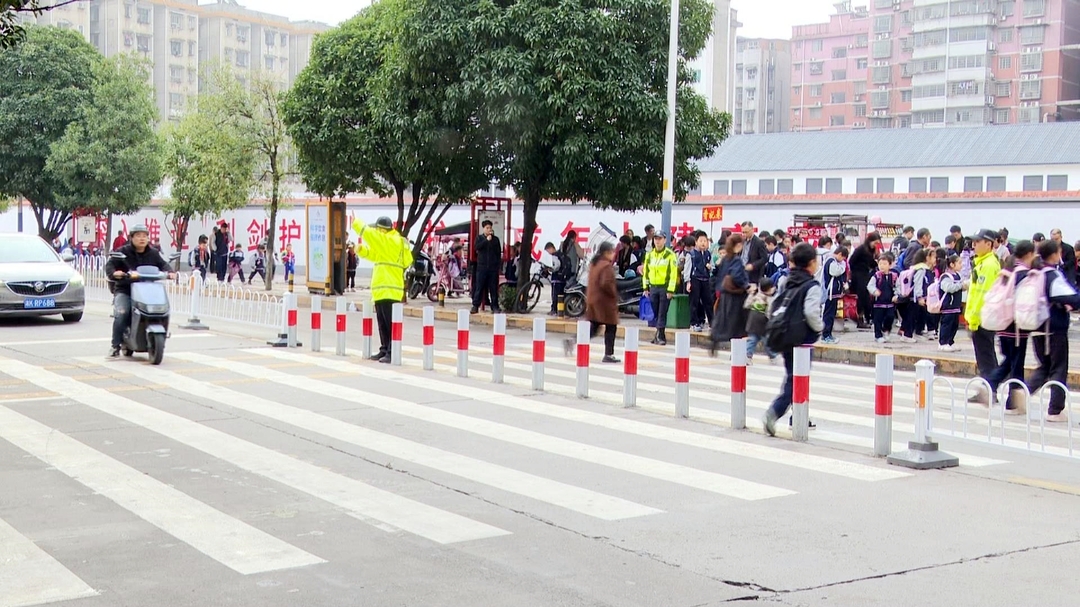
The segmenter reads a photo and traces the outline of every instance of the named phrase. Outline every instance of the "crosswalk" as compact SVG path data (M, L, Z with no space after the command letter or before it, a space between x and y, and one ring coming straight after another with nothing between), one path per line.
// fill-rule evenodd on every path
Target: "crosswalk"
M299 543L245 510L215 503L144 468L128 453L111 452L77 433L56 428L45 407L62 402L68 411L112 419L145 432L153 445L243 472L274 490L252 491L249 497L261 510L273 510L275 495L287 495L315 510L345 514L366 533L443 546L514 542L527 524L501 514L497 505L566 527L585 524L632 526L707 508L735 508L744 503L769 503L821 492L849 495L907 481L913 475L860 454L762 440L644 413L592 406L529 391L529 345L513 343L506 356L507 387L484 384L492 359L474 353L471 380L453 378L452 350L439 350L436 374L414 369L419 349L405 347L407 366L398 369L329 355L265 348L174 351L162 367L75 356L63 364L37 365L12 357L0 357L0 381L27 392L0 400L0 441L46 465L36 473L69 480L239 576L322 566L331 560L316 542ZM97 580L84 580L8 522L0 506L0 607L20 607L93 596ZM866 400L852 395L865 380L840 368L815 369L813 390L831 404L812 415L831 427L817 430L814 440L868 449ZM694 368L692 417L721 424L728 420L729 386L722 357ZM643 360L639 373L640 408L672 412L671 360L658 356ZM621 402L622 368L596 367L592 375L594 404ZM751 414L764 410L783 369L754 366L749 399ZM573 361L549 358L547 373L550 393L573 390ZM210 410L276 431L272 434L245 431L238 425L208 423L200 414ZM995 466L1007 461L962 453L965 466ZM897 373L898 401L903 397L907 374ZM358 459L346 460L328 455L348 452Z

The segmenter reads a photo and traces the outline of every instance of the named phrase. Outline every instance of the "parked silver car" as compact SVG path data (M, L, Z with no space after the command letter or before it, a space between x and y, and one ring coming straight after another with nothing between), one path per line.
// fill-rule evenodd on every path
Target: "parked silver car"
M85 290L83 278L71 265L72 256L69 252L61 256L47 243L37 235L14 233L0 233L0 317L62 315L65 322L77 322L81 320L85 304Z

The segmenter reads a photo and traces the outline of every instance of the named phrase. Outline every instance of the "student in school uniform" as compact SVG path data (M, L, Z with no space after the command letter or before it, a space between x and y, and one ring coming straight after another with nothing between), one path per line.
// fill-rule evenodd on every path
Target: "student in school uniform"
M1050 306L1050 316L1046 335L1036 333L1032 336L1033 348L1038 364L1027 385L1033 394L1048 382L1055 381L1067 385L1069 361L1068 333L1070 321L1070 311L1080 309L1080 296L1065 274L1060 270L1061 256L1061 244L1053 239L1040 244L1038 251L1045 268L1046 295ZM1068 422L1068 416L1065 412L1065 392L1056 386L1050 388L1049 404L1045 419L1049 422Z
M885 252L878 257L878 270L871 278L867 289L873 300L873 323L876 343L886 343L891 335L895 318L896 305L898 298L896 291L897 281L896 275L892 270L892 265L896 260L891 252Z
M939 351L954 352L960 350L955 345L955 339L959 326L959 321L962 309L962 294L967 285L961 278L962 260L958 254L950 254L946 261L946 269L939 279L939 288L942 300L940 313L939 330Z
M833 336L833 331L838 305L842 300L847 284L847 268L848 248L840 246L826 261L822 273L824 296L824 307L822 317L824 327L822 333L822 341L826 344L835 344L840 341Z

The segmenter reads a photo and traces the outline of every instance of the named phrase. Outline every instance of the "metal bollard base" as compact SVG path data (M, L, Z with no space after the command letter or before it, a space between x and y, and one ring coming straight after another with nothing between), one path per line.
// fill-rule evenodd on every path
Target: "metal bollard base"
M923 444L911 440L908 444L909 450L887 456L886 461L890 464L919 470L947 468L959 466L959 461L957 457L938 450L938 444L929 440Z
M180 328L188 330L200 331L209 330L209 326L201 322L200 318L191 318L184 324L180 325Z

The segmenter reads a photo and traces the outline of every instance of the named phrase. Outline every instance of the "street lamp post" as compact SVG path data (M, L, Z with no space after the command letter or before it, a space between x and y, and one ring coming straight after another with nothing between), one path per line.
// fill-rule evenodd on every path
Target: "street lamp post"
M671 0L670 33L667 82L668 114L665 137L665 145L663 175L662 214L661 220L662 230L670 235L672 220L672 210L674 195L675 137L676 127L676 107L679 19L680 9L679 0Z

